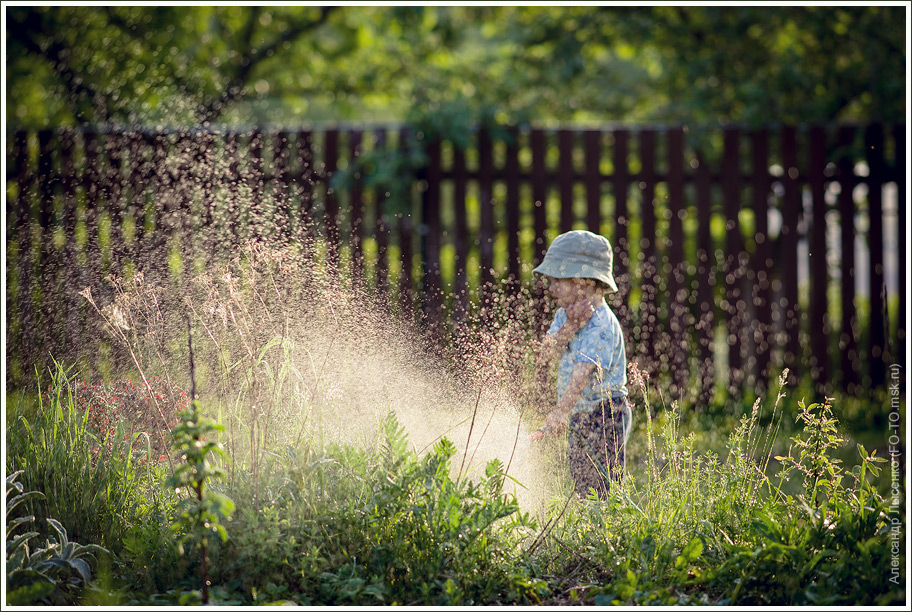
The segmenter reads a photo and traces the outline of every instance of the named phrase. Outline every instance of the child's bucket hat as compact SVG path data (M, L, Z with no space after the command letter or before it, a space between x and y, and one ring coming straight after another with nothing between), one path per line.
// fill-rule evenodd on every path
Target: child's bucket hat
M533 272L554 278L586 278L598 280L608 286L610 293L618 290L613 275L613 251L607 238L585 230L575 230L558 235L551 243L540 265L533 269Z

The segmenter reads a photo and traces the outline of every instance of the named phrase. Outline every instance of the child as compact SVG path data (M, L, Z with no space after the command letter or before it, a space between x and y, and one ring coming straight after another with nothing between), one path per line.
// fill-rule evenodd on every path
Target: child
M624 448L631 426L631 412L627 398L625 346L620 322L604 301L604 293L617 291L612 271L612 251L608 239L590 232L577 230L561 234L554 239L540 265L532 271L546 277L549 289L560 307L540 347L539 366L548 366L558 358L557 405L546 417L545 426L531 434L531 441L537 441L550 434L556 435L568 428L570 470L578 494L585 497L593 487L603 498L609 490L608 477L619 478L625 466Z

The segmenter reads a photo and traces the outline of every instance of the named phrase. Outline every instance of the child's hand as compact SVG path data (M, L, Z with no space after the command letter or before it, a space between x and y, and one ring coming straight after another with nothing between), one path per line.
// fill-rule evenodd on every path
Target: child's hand
M572 304L565 309L568 323L578 329L584 326L595 312L595 307L590 299L582 299Z
M546 416L544 430L549 432L560 433L567 427L568 414L559 411L555 409Z
M547 435L551 434L554 430L547 424L530 434L530 441L533 442L538 441L542 439Z

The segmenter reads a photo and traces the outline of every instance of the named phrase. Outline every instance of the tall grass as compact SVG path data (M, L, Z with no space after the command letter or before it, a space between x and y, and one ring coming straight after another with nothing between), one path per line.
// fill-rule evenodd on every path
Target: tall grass
M839 441L829 404L800 405L799 419L804 428L791 440L795 458L773 456L782 422L781 400L784 396L785 373L774 401L765 415L759 399L730 435L724 453L694 451L694 435L681 436L676 404L658 414L660 423L653 419L646 383L640 385L645 405L645 458L620 482L611 482L612 492L607 502L595 498L555 505L563 518L541 544L545 570L561 601L587 600L597 604L738 604L894 603L904 600L904 591L888 582L890 564L899 561L888 540L891 524L888 504L874 483L881 461L859 446L860 460L850 485L833 453ZM804 487L795 496L785 485L790 469L804 477ZM776 464L787 467L782 478L770 477L770 468Z
M776 458L790 407L783 407L784 385L766 406L759 400L730 431L716 430L712 450L698 450L705 441L686 429L677 404L652 404L661 391L635 375L631 390L640 404L625 477L611 484L608 498L578 499L563 482L542 478L522 484L555 493L549 508L531 517L504 488L507 468L498 460L472 466L491 419L475 421L485 384L517 392L529 362L512 340L524 333L519 323L503 326L469 351L459 377L473 393L451 396L475 405L468 436L448 440L443 423L420 423L434 429L433 443L413 450L401 417L409 413L429 422L440 397L413 382L425 372L432 380L437 372L391 324L331 278L316 277L297 254L253 249L185 284L178 298L146 285L139 274L130 284L120 284L114 304L97 306L111 333L123 343L140 380L159 376L184 387L191 369L199 377L201 410L224 427L211 432L227 450L226 479L209 487L234 499L236 511L222 522L228 541L213 541L205 568L178 554L176 539L181 535L174 492L162 486L176 465L139 465L144 452L123 424L107 441L96 433L73 399L74 375L58 367L33 419L17 408L9 423L7 469L48 500L33 502L36 516L57 518L74 540L102 544L116 557L108 585L87 602L154 605L178 603L203 568L212 583L210 602L225 604L295 603L300 605L613 603L644 604L895 603L905 596L878 576L891 562L886 502L872 482L880 463L862 448L859 469L849 472L833 460L833 417L815 405L805 407L787 457ZM790 466L806 478L770 477L777 464ZM195 368L188 368L187 323L193 338ZM523 422L512 422L508 436L515 449ZM451 383L440 376L437 388Z
M131 526L144 521L148 508L144 494L148 489L157 485L156 474L147 466L138 465L150 454L148 437L141 433L133 433L121 423L104 439L88 428L88 411L79 413L74 406L74 379L58 364L56 370L51 372L47 392L40 395L34 414L27 414L21 402L10 416L7 434L7 472L22 471L20 479L28 489L43 491L44 499L29 502L28 512L35 515L40 525L47 518L55 518L65 526L70 538L81 542L98 544L112 550L121 549L123 536Z
M793 438L794 471L810 478L796 498L765 474L779 419L764 419L759 403L729 437L725 454L695 453L692 435L682 436L676 406L658 411L645 430L653 440L642 457L632 457L630 474L612 485L610 498L558 499L540 522L521 512L514 497L503 492L504 465L491 461L480 480L458 479L455 446L444 437L424 456L409 449L407 435L392 413L382 420L373 438L359 443L269 447L257 489L250 482L228 489L237 502L237 513L223 524L230 539L211 551L212 602L225 604L285 602L307 605L546 603L699 604L898 603L905 593L885 582L891 566L889 508L871 481L881 463L863 448L861 465L849 472L828 460L832 444L818 444L832 417L821 405L805 406L802 431ZM170 527L176 516L161 499L160 479L138 467L126 445L120 453L106 451L69 400L70 379L59 369L33 423L18 416L9 433L10 467L19 465L24 481L48 497L44 516L58 515L67 532L81 531L85 541L107 543L120 562L101 599L96 584L92 601L120 605L178 603L196 563L176 557ZM821 487L821 477L842 485Z

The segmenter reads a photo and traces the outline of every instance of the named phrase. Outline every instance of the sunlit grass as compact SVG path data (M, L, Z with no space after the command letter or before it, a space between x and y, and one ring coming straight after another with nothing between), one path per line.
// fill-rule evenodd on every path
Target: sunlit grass
M867 513L855 518L858 498L868 505L883 503L872 488L852 480L851 469L860 459L847 448L826 451L846 463L845 494L827 502L825 518L839 523L839 543L818 529L821 515L804 513L802 479L777 480L778 456L789 456L793 436L807 435L796 421L799 398L815 396L811 388L773 389L759 399L727 397L720 382L716 403L689 408L660 381L631 389L635 423L627 451L627 474L606 499L576 499L564 458L564 439L532 447L527 435L538 418L520 395L528 350L525 311L476 338L468 334L455 357L429 353L388 315L353 296L345 279L318 273L323 268L294 248L283 251L254 246L215 267L198 266L185 282L156 286L139 274L114 281L116 306L101 303L92 315L105 324L112 345L131 359L130 378L140 386L144 377L166 376L188 391L192 372L203 413L225 427L216 437L228 455L214 463L228 473L214 489L234 499L238 512L224 524L230 539L212 550L213 601L244 604L288 601L299 605L419 603L481 604L582 602L591 604L812 603L825 583L837 597L893 602L897 593L873 585L874 570L889 560L885 535ZM105 579L105 601L126 604L175 603L189 586L180 576L197 575L191 557L177 555L171 530L174 498L153 477L141 488L120 490L148 518L119 527L118 536L103 535L95 517L120 498L100 483L134 476L99 473L97 465L74 485L67 474L80 473L54 451L61 462L39 486L65 506L69 491L89 491L97 505L78 504L60 515L87 541L104 541L118 558ZM58 440L59 425L81 415L55 407L53 423L27 416L40 410L27 396L6 398L16 424L36 423L45 433L44 442L18 437L9 465L31 464L33 483L45 448L90 446L98 434L84 427ZM125 369L106 347L77 375L110 380ZM838 398L835 415L850 422L865 418L867 403ZM774 559L765 554L773 537L786 539L794 556ZM836 562L854 568L863 592L838 577ZM832 563L824 557L803 574L794 568L824 550L835 550ZM848 544L859 537L871 555L869 564ZM883 480L868 476L866 482L883 490ZM459 533L479 539L452 544ZM325 263L326 253L317 244L315 259Z

